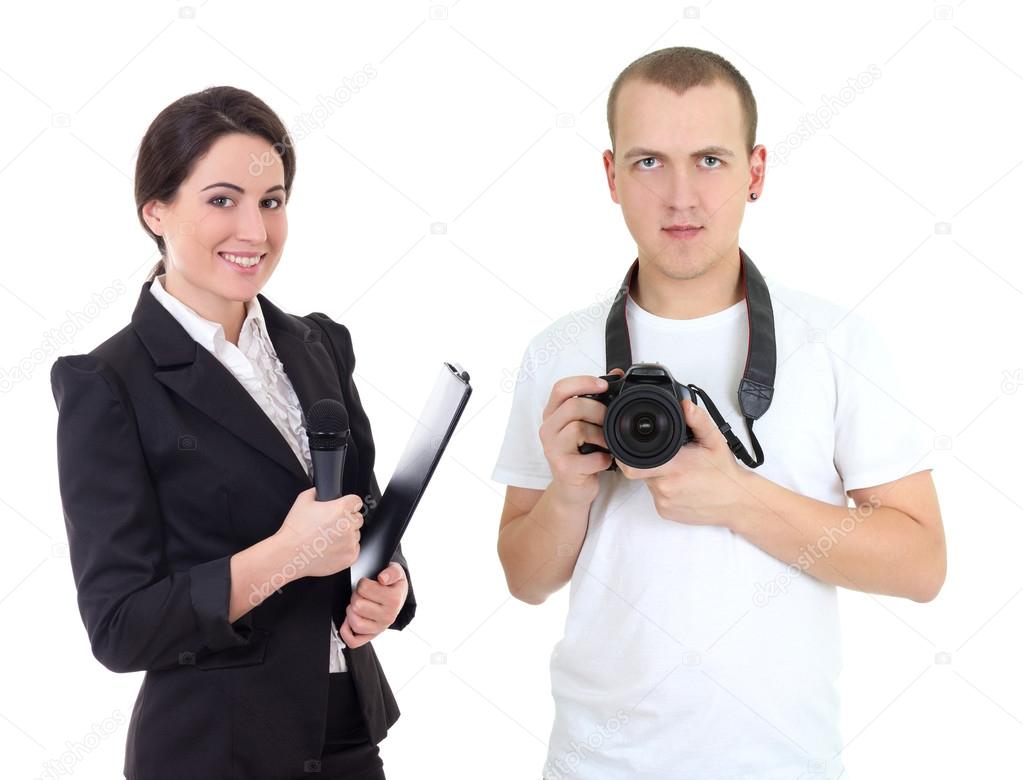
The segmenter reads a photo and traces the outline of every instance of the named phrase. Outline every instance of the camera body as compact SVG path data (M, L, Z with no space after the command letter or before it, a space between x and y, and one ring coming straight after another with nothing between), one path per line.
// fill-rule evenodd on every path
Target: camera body
M587 442L578 447L580 453L609 452L614 460L608 470L616 469L616 460L635 468L654 468L670 461L683 445L696 438L686 423L682 408L682 400L686 398L697 404L697 396L687 386L677 382L667 368L657 363L638 363L629 367L621 377L615 374L600 377L608 382L608 389L602 393L586 394L579 397L595 399L607 406L603 429L608 449Z

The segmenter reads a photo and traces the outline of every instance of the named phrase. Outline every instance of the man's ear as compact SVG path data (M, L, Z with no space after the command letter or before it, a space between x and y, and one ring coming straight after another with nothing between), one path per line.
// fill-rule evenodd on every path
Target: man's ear
M762 144L758 144L752 150L749 161L750 167L750 176L749 193L756 193L758 198L762 197L766 172L766 147Z
M612 150L605 150L603 153L603 161L609 189L610 195L613 202L620 205L620 202L617 195L615 177L614 158L614 154Z

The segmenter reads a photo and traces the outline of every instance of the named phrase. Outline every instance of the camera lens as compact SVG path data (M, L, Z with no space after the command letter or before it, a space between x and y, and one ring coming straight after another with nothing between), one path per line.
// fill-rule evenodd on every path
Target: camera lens
M644 440L649 440L656 431L654 415L643 413L635 416L632 422L632 433L637 439Z
M609 449L615 458L628 465L640 468L653 468L670 460L684 443L685 433L685 422L678 399L665 388L647 385L630 388L622 392L608 407L604 427Z
M634 458L646 458L655 456L669 445L673 427L665 405L659 398L636 398L630 400L616 420L617 433L623 449L627 450Z

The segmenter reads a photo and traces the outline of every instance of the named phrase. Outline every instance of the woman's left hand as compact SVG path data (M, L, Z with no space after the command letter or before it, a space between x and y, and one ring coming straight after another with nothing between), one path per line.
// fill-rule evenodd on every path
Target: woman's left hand
M408 584L404 570L398 563L393 562L377 576L376 581L361 577L347 609L345 619L339 630L339 634L345 645L351 648L358 647L370 641L389 627L394 621L404 605L408 591Z

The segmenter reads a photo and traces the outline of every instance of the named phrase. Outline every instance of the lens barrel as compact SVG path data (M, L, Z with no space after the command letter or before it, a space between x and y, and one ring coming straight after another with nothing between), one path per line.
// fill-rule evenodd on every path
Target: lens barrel
M623 387L621 391L608 405L604 423L604 431L610 453L620 462L636 468L654 468L668 462L688 440L686 425L679 398L663 385L637 384Z

